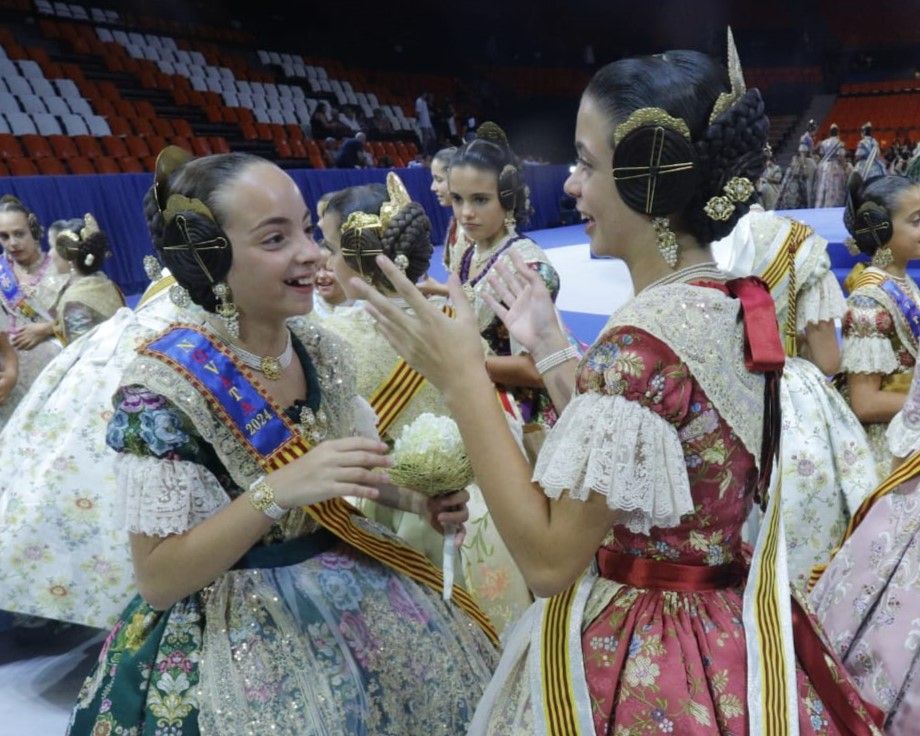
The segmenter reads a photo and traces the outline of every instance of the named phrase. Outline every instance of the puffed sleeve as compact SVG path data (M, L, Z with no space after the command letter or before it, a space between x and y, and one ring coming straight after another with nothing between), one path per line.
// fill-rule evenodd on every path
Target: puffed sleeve
M116 463L116 481L122 492L119 497L117 513L121 515L125 528L132 533L163 537L184 532L208 518L230 502L229 496L213 473L202 462L208 450L197 437L187 417L165 398L138 385L121 388L114 398L115 410L107 428L107 444L119 454Z
M832 270L829 257L826 252L820 256L816 267L800 290L797 296L796 328L799 333L804 333L808 325L843 318L848 308L838 281Z
M857 292L851 295L847 303L847 310L843 323L842 370L849 373L876 373L888 375L897 371L899 365L892 342L895 337L895 328L892 316L880 303L870 297Z
M678 428L688 413L692 379L686 367L664 343L636 328L616 328L591 348L580 367L579 394L570 402L547 437L535 467L534 478L550 498L559 499L563 493L583 501L591 491L605 495L608 507L618 512L617 522L634 532L647 534L652 527L675 527L693 508L686 465Z

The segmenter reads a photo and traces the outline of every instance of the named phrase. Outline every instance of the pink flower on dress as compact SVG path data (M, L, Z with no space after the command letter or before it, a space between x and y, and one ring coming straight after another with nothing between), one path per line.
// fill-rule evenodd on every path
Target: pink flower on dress
M172 651L165 659L158 663L157 667L160 672L165 672L171 669L178 669L188 674L192 669L192 663L182 651Z

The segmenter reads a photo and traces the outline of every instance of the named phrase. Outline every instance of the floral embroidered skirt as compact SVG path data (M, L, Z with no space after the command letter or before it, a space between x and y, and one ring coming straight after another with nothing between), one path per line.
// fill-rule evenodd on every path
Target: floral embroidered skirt
M742 622L742 588L691 593L644 590L600 578L595 581L586 607L581 639L584 668L595 732L599 736L630 736L642 734L714 734L740 736L748 733L746 698L747 674L745 634ZM544 706L534 701L532 683L539 681L539 673L530 671L528 652L537 618L525 614L517 628L511 632L496 676L499 686L496 696L491 686L477 713L477 723L488 723L484 729L471 731L471 736L528 736L535 733L533 710ZM797 667L799 726L801 734L840 734L804 671ZM848 701L860 708L858 698L849 682L839 683Z
M137 598L128 606L103 647L97 669L83 685L69 731L72 736L123 734L229 736L256 733L314 736L437 734L464 735L476 704L491 674L498 655L481 630L456 607L441 600L439 595L340 543L332 549L287 567L228 571L205 590L159 613Z
M917 733L917 715L920 711L920 619L920 479L905 483L876 503L824 572L812 595L812 603L830 642L866 699L886 711L885 733L899 736Z

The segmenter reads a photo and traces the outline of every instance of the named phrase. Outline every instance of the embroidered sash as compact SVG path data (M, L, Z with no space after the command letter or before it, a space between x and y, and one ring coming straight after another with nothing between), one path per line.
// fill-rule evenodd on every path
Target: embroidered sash
M911 480L920 475L920 449L887 476L872 493L865 498L851 518L848 524L843 536L831 555L831 561L836 555L877 502L888 495L900 485ZM808 586L809 591L812 591L827 568L830 561L826 563L815 565L809 577Z
M166 363L199 391L217 417L228 427L244 449L268 472L279 469L309 451L312 447L266 392L253 383L254 376L227 347L216 341L200 327L192 325L177 325L142 345L137 352ZM375 535L358 522L364 517L342 498L336 498L304 507L308 514L323 527L354 548L439 593L443 586L442 574L419 552L401 541ZM470 618L478 624L493 643L498 646L498 637L489 620L464 589L454 586L452 597Z
M29 301L23 291L9 261L4 257L0 257L0 295L10 312L17 312L25 318L31 321L39 320L46 321L52 321L50 315L40 306Z

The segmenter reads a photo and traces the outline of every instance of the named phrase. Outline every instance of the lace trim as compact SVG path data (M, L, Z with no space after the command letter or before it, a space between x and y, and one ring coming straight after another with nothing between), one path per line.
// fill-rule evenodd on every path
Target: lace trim
M833 272L824 269L824 272L809 281L798 294L796 328L799 333L804 333L807 325L832 320L843 319L848 308L840 286Z
M648 534L652 527L668 528L678 525L682 516L694 510L682 447L676 429L653 411L623 397L587 393L575 397L566 408L546 440L536 464L533 480L540 483L548 497L558 499L564 491L577 500L586 500L591 490L606 495L608 507L618 512L618 522L636 533Z
M205 467L189 461L161 459L153 457L118 453L115 469L117 486L126 490L119 503L125 528L132 533L161 537L182 533L213 515L231 501L214 475Z
M851 373L877 373L885 375L890 375L898 370L899 364L890 340L881 336L873 336L861 337L849 336L843 342L841 367L844 372Z
M764 375L748 372L744 362L744 331L739 302L712 288L675 283L655 287L643 291L614 314L600 335L617 326L629 326L645 330L666 344L687 366L710 400L759 465L761 452Z

